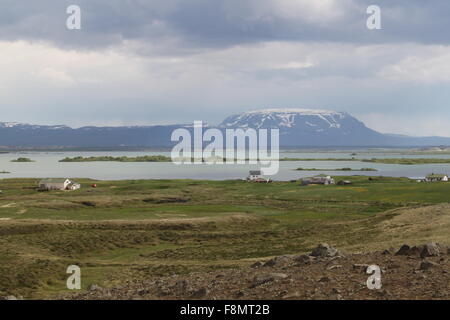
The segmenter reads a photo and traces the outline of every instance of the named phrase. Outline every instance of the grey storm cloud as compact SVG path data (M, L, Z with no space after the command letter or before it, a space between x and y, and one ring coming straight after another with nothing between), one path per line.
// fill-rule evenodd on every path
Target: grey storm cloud
M216 124L230 114L259 108L298 107L339 110L353 113L375 129L386 132L443 135L450 136L448 126L450 90L450 38L447 31L450 26L450 0L143 0L0 0L0 87L2 120L49 124L63 123L75 126L94 125L125 125L167 123L188 123L197 119ZM381 7L382 30L369 30L366 26L368 5L377 5ZM68 30L66 8L71 5L81 6L82 30Z
M166 47L170 50L216 48L222 48L235 45L268 41L299 41L369 43L412 42L428 44L449 44L450 38L444 30L449 30L450 0L434 0L432 3L420 0L399 0L395 1L381 0L324 0L320 1L306 0L132 0L125 1L121 0L38 0L34 1L16 0L0 0L0 40L15 40L48 41L58 46L79 49L87 49L119 45L128 39L159 47ZM370 32L365 26L367 7L372 4L378 4L382 10L382 23L383 29L378 32ZM82 30L75 32L65 29L66 9L71 4L79 5L82 10Z

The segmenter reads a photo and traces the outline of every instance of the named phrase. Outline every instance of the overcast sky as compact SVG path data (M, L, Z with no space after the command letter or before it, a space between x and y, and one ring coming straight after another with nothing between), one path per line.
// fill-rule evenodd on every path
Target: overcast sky
M0 121L13 121L37 124L66 124L76 127L86 125L135 125L166 123L191 123L198 119L214 124L231 114L262 108L312 108L348 111L376 130L392 133L450 136L450 18L450 1L446 0L189 0L0 0ZM381 6L382 30L370 30L366 27L367 7L372 4ZM81 8L81 30L67 30L66 25L66 7L74 4Z

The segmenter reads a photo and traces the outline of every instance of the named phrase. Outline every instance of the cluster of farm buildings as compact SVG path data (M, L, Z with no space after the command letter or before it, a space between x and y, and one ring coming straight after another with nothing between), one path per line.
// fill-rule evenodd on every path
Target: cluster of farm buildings
M77 190L81 188L80 184L76 182L66 178L52 178L39 181L38 186L38 190L42 191L61 190ZM301 179L301 185L330 185L335 184L335 180L331 176L323 175L317 175L317 176L306 178ZM261 170L250 170L246 180L250 182L268 183L273 181L272 180L264 177ZM419 179L418 182L449 182L449 176L444 174L430 174L424 179ZM340 185L351 184L351 182L346 180L341 180L336 183Z
M312 185L316 184L323 185L330 185L335 184L335 180L331 176L325 175L318 175L313 177L305 178L301 179L301 184L305 186L308 185ZM433 173L428 175L423 179L419 179L418 182L449 182L449 176L444 174L435 174ZM265 178L260 170L253 170L249 172L246 180L252 182L272 182L272 180ZM351 184L351 182L347 180L341 180L336 183L342 185Z

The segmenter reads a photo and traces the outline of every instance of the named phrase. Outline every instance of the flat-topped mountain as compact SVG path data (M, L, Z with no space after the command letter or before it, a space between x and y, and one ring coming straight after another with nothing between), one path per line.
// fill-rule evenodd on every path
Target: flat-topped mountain
M265 110L253 111L231 116L225 119L220 126L222 128L242 128L269 129L278 128L280 131L280 143L284 146L361 146L382 145L387 143L385 135L368 128L362 122L345 112L340 112L324 110L298 109L269 109Z

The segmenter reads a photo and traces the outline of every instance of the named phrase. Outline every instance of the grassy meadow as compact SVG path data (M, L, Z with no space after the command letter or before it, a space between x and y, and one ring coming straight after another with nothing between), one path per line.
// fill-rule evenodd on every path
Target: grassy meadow
M427 210L427 206L450 202L450 183L420 183L404 178L349 176L339 178L353 181L353 185L339 186L302 186L293 182L253 183L242 181L149 180L134 181L100 181L74 179L83 185L79 191L36 192L37 179L0 179L0 295L22 295L28 298L48 298L67 291L65 287L67 265L75 264L81 266L83 290L94 283L105 287L122 283L130 279L137 280L162 275L246 266L259 259L282 254L306 252L320 242L327 242L350 251L385 248L385 245L402 243L403 236L409 239L448 239L448 212L434 211L435 225L416 231L413 236L406 224L409 210ZM396 230L390 221L402 221L398 232L386 232Z

